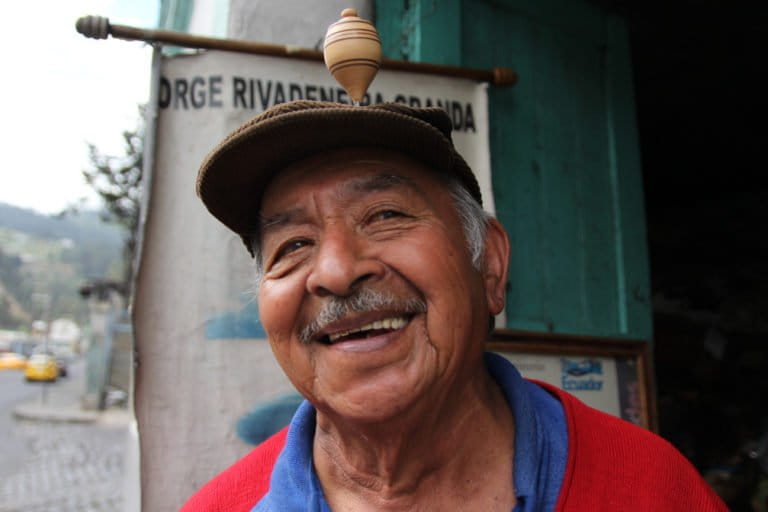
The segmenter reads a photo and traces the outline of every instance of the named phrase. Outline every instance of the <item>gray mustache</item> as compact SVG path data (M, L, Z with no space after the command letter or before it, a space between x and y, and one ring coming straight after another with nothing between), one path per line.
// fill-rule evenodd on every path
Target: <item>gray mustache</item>
M346 316L353 313L363 313L377 311L386 309L407 314L425 313L427 308L423 298L412 298L404 299L388 293L367 288L357 289L353 294L346 296L333 296L327 300L320 311L314 319L300 331L299 338L302 343L310 343L324 327L331 323L342 319Z

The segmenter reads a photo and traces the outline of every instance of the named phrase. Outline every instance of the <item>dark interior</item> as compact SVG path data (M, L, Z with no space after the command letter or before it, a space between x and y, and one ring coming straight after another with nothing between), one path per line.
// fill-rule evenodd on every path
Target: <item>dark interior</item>
M768 93L768 3L686 0L641 2L619 1L594 2L627 19L631 42L644 186L653 299L654 357L661 433L685 453L735 511L766 510L768 500L768 240L765 225L768 200L765 154L768 138L765 116Z

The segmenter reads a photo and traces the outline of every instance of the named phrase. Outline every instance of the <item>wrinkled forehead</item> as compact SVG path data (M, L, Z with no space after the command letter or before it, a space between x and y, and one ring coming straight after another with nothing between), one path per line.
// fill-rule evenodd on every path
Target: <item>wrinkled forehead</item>
M363 196L367 193L383 190L400 189L407 192L413 192L425 196L434 194L447 179L419 162L403 154L376 148L351 148L318 154L288 166L273 179L265 191L261 204L261 216L268 215L290 206L292 195L332 188L335 194L342 196Z

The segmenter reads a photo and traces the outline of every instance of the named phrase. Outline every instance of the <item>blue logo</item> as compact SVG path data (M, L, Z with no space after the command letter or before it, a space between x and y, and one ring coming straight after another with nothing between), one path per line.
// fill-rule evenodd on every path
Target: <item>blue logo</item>
M602 375L602 363L598 360L591 359L575 360L570 360L566 358L562 358L563 370L564 373L570 376L579 377L590 374Z
M601 378L603 374L602 362L597 359L585 359L573 360L566 358L561 358L562 372L561 377L562 389L568 391L598 391L602 390L603 382Z

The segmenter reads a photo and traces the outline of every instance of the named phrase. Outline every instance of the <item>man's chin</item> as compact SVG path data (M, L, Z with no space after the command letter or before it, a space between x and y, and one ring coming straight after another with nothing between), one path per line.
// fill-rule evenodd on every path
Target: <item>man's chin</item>
M323 418L341 428L347 426L357 429L374 428L390 424L404 417L404 412L409 408L407 402L395 403L384 401L369 400L362 403L356 402L348 402L342 405L329 404L326 415L318 412L318 424L322 428L324 423Z
M340 421L362 425L389 422L402 416L419 401L422 393L417 384L408 382L406 377L392 374L388 379L381 375L373 382L364 383L358 386L349 386L342 390L340 389L328 394L329 398L318 405L318 411L334 421Z

